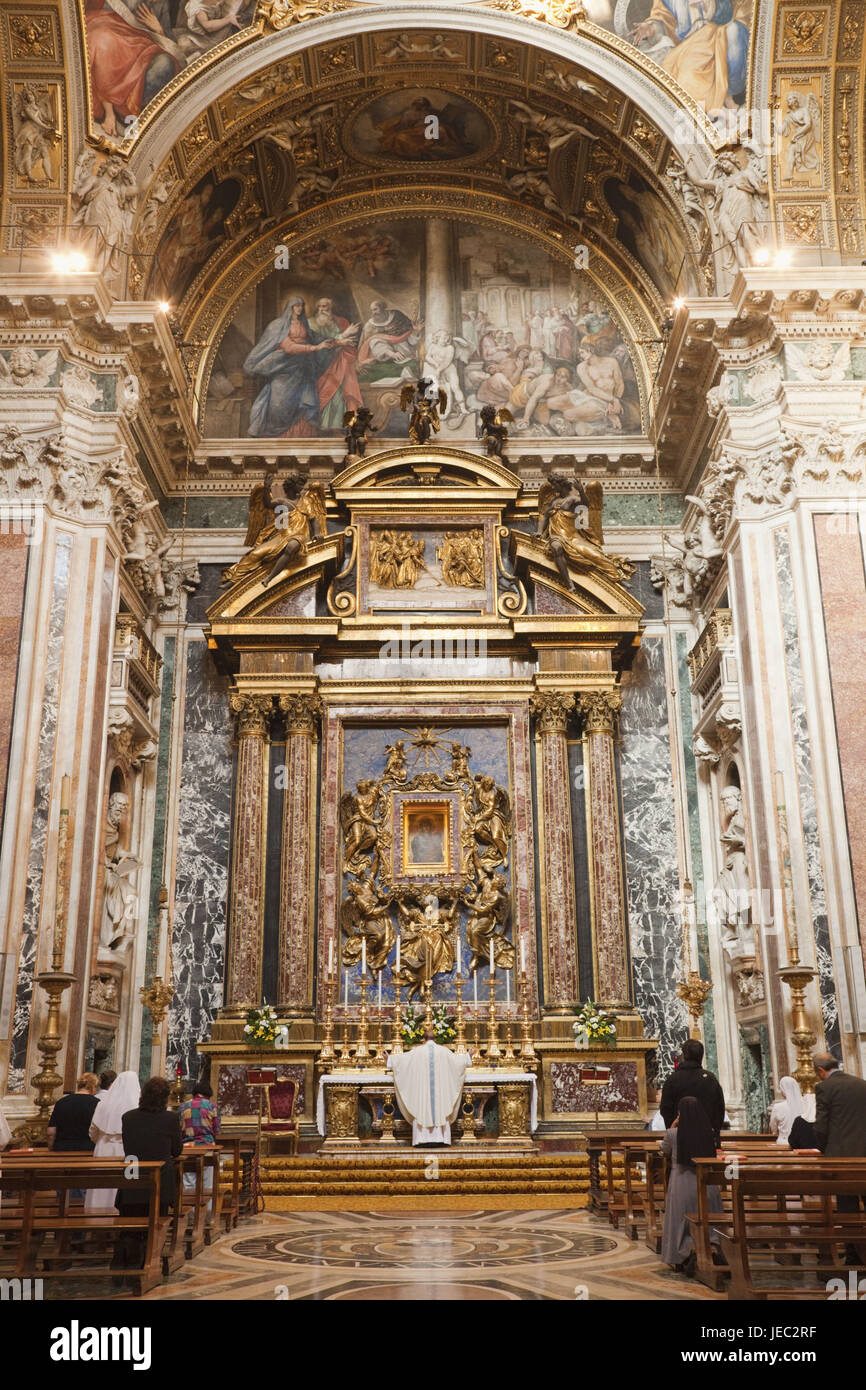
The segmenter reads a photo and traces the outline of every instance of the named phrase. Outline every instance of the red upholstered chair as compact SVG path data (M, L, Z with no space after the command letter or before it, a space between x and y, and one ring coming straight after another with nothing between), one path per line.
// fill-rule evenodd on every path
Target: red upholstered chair
M298 1124L295 1112L299 1089L298 1081L291 1079L282 1079L268 1086L266 1092L267 1098L268 1120L262 1122L262 1131L268 1135L268 1151L270 1151L271 1135L285 1137L289 1140L292 1153L298 1154Z

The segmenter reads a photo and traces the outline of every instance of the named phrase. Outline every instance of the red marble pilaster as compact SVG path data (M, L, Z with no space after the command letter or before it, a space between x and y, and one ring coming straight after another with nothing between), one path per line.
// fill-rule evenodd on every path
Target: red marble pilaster
M545 953L544 968L544 1004L547 1009L567 1010L577 1001L579 989L576 938L577 928L569 774L566 735L567 722L574 705L574 696L557 690L532 696L531 709L537 720L540 737L539 777L540 782L539 797L542 809L542 833L539 848L542 867L542 916Z
M315 803L313 777L318 722L322 708L321 697L308 694L292 694L280 697L279 704L286 718L286 783L283 807L278 956L278 1006L283 1012L311 1014L313 1005L314 946L313 910L315 898L313 876L315 820Z
M232 870L229 909L229 939L225 997L226 1008L237 1013L260 1002L265 881L265 849L268 773L268 721L272 706L271 697L234 692L230 697L231 708L237 719L238 754L235 792Z
M601 1006L631 1008L633 993L628 962L627 919L623 872L620 814L614 755L614 729L622 698L617 690L581 694L578 699L588 754L588 795L591 859L591 884L594 926L596 997Z

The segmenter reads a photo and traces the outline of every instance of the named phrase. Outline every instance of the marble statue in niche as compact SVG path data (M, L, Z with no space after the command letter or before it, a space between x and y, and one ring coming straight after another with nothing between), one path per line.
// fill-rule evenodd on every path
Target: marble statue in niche
M131 944L138 904L137 893L131 881L140 865L138 857L128 852L120 843L122 827L129 813L129 797L124 791L114 791L109 798L103 860L103 898L99 940L99 958L110 959L126 950Z
M746 836L741 789L731 783L722 790L720 798L723 826L720 838L723 866L719 874L713 896L717 921L721 929L722 946L730 956L755 955L755 935L751 909L751 892L745 841Z

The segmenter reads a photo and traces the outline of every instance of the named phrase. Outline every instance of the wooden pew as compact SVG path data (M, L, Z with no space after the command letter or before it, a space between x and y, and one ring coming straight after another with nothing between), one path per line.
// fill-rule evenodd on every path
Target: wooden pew
M196 1180L194 1190L186 1192L181 1178L180 1188L182 1207L186 1218L185 1235L186 1258L191 1259L211 1242L211 1229L219 1221L220 1197L219 1168L219 1147L215 1145L186 1144L180 1162L181 1174L192 1173ZM211 1173L211 1185L209 1191L206 1179L206 1173ZM213 1206L213 1218L209 1220L211 1206Z
M721 1232L722 1247L731 1272L728 1298L743 1300L791 1300L827 1298L829 1279L841 1279L844 1288L851 1268L844 1263L846 1244L866 1246L866 1225L862 1211L841 1213L836 1210L837 1196L862 1196L866 1191L866 1159L831 1159L794 1156L794 1160L778 1164L744 1163L732 1183L732 1214L730 1230ZM866 1273L866 1258L856 1276Z
M230 1180L226 1185L221 1184L221 1215L227 1232L236 1227L241 1216L251 1214L255 1207L252 1179L256 1143L254 1139L242 1136L220 1137L219 1146L224 1160L231 1155Z
M14 1239L0 1250L0 1263L8 1264L7 1255L15 1259L13 1273L18 1277L101 1279L122 1276L130 1281L139 1295L162 1281L161 1253L170 1219L159 1214L159 1186L162 1164L158 1161L139 1161L136 1176L129 1176L125 1159L98 1159L61 1153L3 1157L0 1161L0 1227ZM137 1191L147 1206L147 1215L134 1216L84 1211L83 1206L73 1206L69 1198L73 1189L120 1189ZM117 1242L130 1233L144 1234L140 1265L122 1269L111 1263Z

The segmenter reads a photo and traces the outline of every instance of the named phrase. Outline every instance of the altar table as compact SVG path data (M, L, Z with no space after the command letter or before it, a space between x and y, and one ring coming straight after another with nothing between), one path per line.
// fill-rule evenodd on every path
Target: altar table
M328 1138L326 1087L338 1085L355 1090L354 1104L356 1117L358 1100L365 1088L383 1088L393 1092L394 1080L392 1071L367 1069L332 1072L321 1077L318 1090L316 1115L318 1132L324 1138ZM524 1084L530 1087L529 1132L533 1133L538 1129L537 1110L537 1085L535 1075L530 1072L480 1067L468 1069L465 1075L463 1095L479 1091L496 1092L501 1085ZM344 1122L340 1127L339 1138L345 1141L353 1138L346 1130L352 1127ZM357 1120L354 1121L355 1137L357 1141Z

